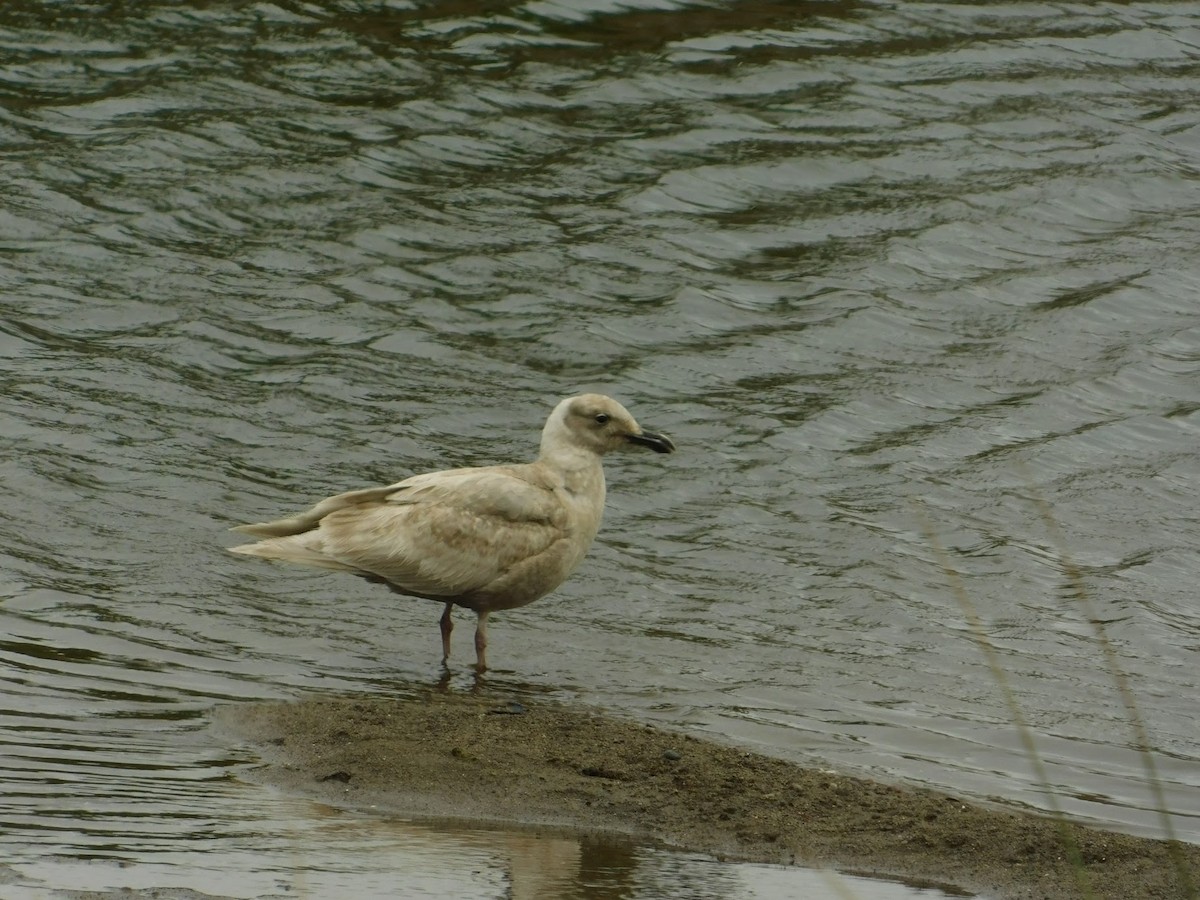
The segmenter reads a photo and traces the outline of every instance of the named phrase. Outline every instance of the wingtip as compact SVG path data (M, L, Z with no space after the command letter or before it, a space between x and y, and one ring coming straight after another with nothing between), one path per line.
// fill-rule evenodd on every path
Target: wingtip
M284 522L243 524L231 527L230 530L239 533L261 538L282 536L292 532L280 526L288 524L291 520L282 520Z

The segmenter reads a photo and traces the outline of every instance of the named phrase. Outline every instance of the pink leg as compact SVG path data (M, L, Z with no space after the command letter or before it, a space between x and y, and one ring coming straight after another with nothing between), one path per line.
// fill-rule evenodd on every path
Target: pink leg
M439 620L439 624L442 638L443 655L442 662L446 664L450 655L450 640L453 629L453 624L451 618L452 603L447 603L443 613Z
M478 613L478 618L477 627L475 635L475 646L477 657L476 671L481 673L487 670L486 660L486 651L487 643L486 624L489 613L485 611Z

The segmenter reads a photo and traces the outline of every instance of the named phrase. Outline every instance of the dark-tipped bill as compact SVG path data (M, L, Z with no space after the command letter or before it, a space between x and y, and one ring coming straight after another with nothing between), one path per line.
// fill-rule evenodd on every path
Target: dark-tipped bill
M626 438L630 442L648 447L658 453L670 453L675 451L676 447L669 437L665 435L645 431L639 434L631 434Z

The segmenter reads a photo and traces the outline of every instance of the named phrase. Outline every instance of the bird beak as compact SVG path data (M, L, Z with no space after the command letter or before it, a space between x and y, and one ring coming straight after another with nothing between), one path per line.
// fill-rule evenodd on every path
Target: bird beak
M630 434L626 436L629 442L648 447L658 453L670 453L675 451L675 445L667 435L644 431L638 434Z

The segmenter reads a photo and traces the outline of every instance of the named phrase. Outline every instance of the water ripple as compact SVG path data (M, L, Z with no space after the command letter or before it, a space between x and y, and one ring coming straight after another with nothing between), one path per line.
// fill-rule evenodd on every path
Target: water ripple
M1067 599L1064 552L1081 568L1144 705L1182 832L1197 835L1193 572L1197 348L1197 4L920 4L558 0L518 4L278 3L247 7L165 4L98 17L84 4L14 4L2 28L0 327L0 467L10 498L0 532L4 769L20 790L2 829L14 854L117 858L131 838L167 859L195 842L277 827L224 780L233 761L199 726L213 704L318 690L386 690L436 678L436 609L333 577L238 563L220 550L221 529L348 488L431 469L528 456L548 406L569 391L607 389L681 444L672 464L614 459L604 540L558 596L496 624L496 656L551 693L765 746L978 796L1044 804L919 519L930 518L980 608L1047 754L1052 780L1072 813L1120 828L1157 828L1117 702L1086 624ZM1032 500L1049 500L1069 546L1055 546Z

